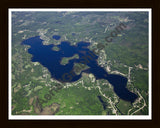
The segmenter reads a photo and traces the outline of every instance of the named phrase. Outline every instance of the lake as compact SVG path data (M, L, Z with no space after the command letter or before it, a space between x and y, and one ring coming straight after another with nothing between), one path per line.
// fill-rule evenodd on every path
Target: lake
M84 41L79 42L74 46L69 44L71 43L67 41L63 41L58 45L51 44L49 45L43 45L43 41L44 40L40 39L40 36L36 36L23 41L22 44L32 46L28 49L28 53L32 54L32 58L31 61L34 62L38 62L49 70L51 77L63 83L66 82L74 82L78 80L82 77L82 72L88 73L92 73L95 77L97 79L106 79L114 88L115 93L122 99L130 102L133 103L137 97L137 95L129 91L126 87L128 79L127 78L120 75L114 74L108 74L105 69L99 66L97 62L98 56L93 53L88 47L91 44L88 42L82 42ZM79 63L87 65L89 68L84 70L78 75L75 73L73 67L75 63ZM64 56L65 57L71 57L75 55L76 54L78 54L79 58L69 60L69 62L65 65L61 65L60 63ZM55 35L54 34L53 39L59 40L61 36ZM53 47L58 47L60 51L55 51L54 52Z

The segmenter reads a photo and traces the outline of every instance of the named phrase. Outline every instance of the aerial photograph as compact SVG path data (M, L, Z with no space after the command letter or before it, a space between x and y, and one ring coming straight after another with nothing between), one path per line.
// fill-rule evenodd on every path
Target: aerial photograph
M10 114L13 116L21 115L26 116L46 116L46 115L54 117L61 116L100 116L104 117L113 116L145 116L149 115L150 97L150 90L149 77L150 73L149 66L149 11L73 11L64 10L58 11L36 11L32 10L24 11L23 10L19 11L13 9L10 13L10 44L11 49L10 66L10 71L11 75L10 80Z

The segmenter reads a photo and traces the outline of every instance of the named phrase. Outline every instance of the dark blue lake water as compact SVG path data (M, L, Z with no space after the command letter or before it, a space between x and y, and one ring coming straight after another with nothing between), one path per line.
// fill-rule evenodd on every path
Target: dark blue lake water
M72 82L76 81L82 77L82 72L89 73L93 73L97 80L98 79L105 79L109 81L109 83L113 85L115 93L122 99L127 101L134 102L137 97L137 95L131 92L126 88L127 83L128 79L120 75L112 74L108 74L103 68L99 66L97 62L98 56L88 49L89 44L91 43L83 42L78 42L76 46L71 46L70 43L71 42L63 41L58 45L56 45L59 48L59 51L55 51L51 49L55 46L54 44L47 45L43 45L43 40L38 36L27 39L21 43L24 45L29 45L31 46L28 50L29 53L32 54L32 62L38 62L48 69L51 74L51 77L61 82ZM75 63L79 63L86 64L89 68L85 70L84 70L78 75L75 73L73 68L74 64ZM79 59L73 59L69 60L68 64L64 65L61 65L60 63L63 57L71 57L75 55L75 54L79 54Z
M75 36L77 34L73 33L72 32L72 36Z
M62 37L58 35L53 35L53 39L58 40Z

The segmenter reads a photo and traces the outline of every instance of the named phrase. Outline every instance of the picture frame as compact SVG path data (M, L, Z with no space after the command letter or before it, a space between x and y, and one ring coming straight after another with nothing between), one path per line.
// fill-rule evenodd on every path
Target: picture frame
M92 2L90 0L86 2L80 1L78 1L78 3L74 1L68 2L62 2L65 4L61 5L61 3L57 1L53 1L51 2L49 1L44 4L44 2L39 0L39 4L32 2L28 4L28 1L24 2L25 3L15 2L16 3L10 2L3 2L2 5L3 5L2 10L1 16L5 18L1 22L4 31L0 34L4 36L0 37L2 38L1 46L0 46L2 53L1 60L2 73L1 77L2 81L1 92L2 95L1 100L1 123L6 127L20 127L24 126L29 127L37 127L41 126L50 127L54 126L59 127L70 127L75 125L75 127L115 127L119 126L126 127L158 127L159 125L159 111L157 111L159 107L159 97L158 74L158 70L155 68L158 67L158 63L154 63L158 58L158 46L157 42L159 41L158 33L158 29L159 23L158 25L159 18L158 16L159 12L158 1L154 2L150 0L144 3L143 1L138 1L132 2L132 7L129 2L125 1L114 2L112 1L104 1L102 0L101 3L96 1ZM82 119L76 120L78 119L73 119L68 120L66 117L66 119L52 120L45 119L33 120L29 119L25 120L23 117L23 119L11 120L9 118L9 113L8 109L9 105L9 97L8 99L9 93L9 79L8 81L9 75L9 61L7 57L9 56L9 50L8 46L9 34L8 36L9 31L9 27L8 26L9 22L8 10L11 8L46 8L100 8L121 8L119 9L126 8L150 8L152 11L152 39L151 37L152 47L151 51L152 53L152 91L152 103L151 101L152 106L151 110L152 114L152 118L148 120L146 119L139 120L126 118L126 120L122 120L117 118L117 120L110 119L106 120L100 119L96 120L96 119ZM2 45L2 42L6 42L4 43Z

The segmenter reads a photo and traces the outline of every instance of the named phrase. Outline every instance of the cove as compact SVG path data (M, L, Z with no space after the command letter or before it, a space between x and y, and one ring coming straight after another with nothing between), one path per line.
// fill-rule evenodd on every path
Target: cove
M102 100L101 96L97 96L101 103L102 103L104 111L105 109L106 111L106 108L107 104Z
M32 58L31 61L34 62L38 62L49 70L51 77L63 83L68 82L74 82L78 80L82 77L83 72L88 73L92 73L95 77L97 79L105 79L113 86L114 90L118 97L124 100L128 101L132 103L136 100L138 96L135 94L129 91L126 87L128 79L127 78L120 75L114 74L108 74L105 69L99 66L97 62L98 56L87 47L91 44L88 42L82 42L84 41L79 42L74 46L69 44L71 43L67 41L63 41L58 45L51 44L49 45L43 45L43 40L39 38L41 37L39 36L35 36L37 37L32 37L24 41L20 44L24 45L28 45L31 47L28 49L28 53L32 54ZM81 71L81 73L78 75L75 73L73 68L74 64L75 63L80 63L85 64L90 68ZM63 57L71 57L75 55L76 54L78 54L79 58L72 59L65 65L61 65L60 63ZM69 73L71 72L73 76L69 78L67 77L66 76L64 80L64 74ZM53 47L57 46L60 49L57 51L52 50ZM86 57L91 59L87 59L87 63L86 61Z
M59 35L53 35L53 39L58 40L61 38Z

